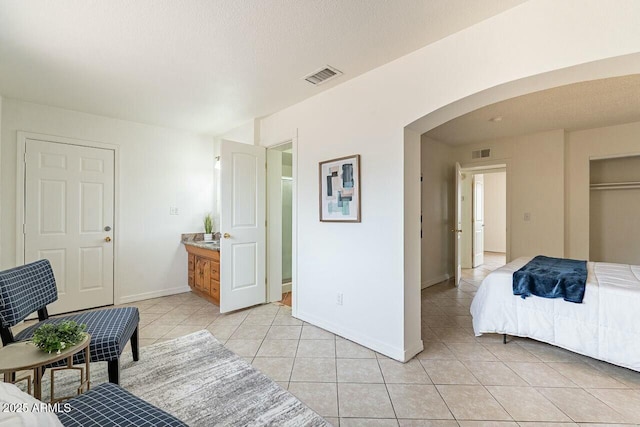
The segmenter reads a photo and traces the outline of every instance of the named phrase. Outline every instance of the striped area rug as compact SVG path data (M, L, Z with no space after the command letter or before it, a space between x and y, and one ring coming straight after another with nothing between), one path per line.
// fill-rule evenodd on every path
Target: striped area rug
M139 362L132 362L130 352L124 353L121 359L121 386L150 403L172 414L191 426L330 426L330 424L306 406L294 396L226 348L207 331L203 330L183 337L141 348ZM77 372L70 375L61 372L56 374L56 396L71 394L78 381ZM91 381L94 386L107 381L106 363L92 363ZM48 399L49 387L49 373L47 372L43 381L43 400Z

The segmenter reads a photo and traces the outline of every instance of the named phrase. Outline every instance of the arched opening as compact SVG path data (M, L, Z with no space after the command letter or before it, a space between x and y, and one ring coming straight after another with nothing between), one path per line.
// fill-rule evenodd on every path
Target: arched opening
M405 179L405 188L415 186L414 194L420 194L421 212L412 211L421 221L421 235L409 235L405 226L405 248L420 246L419 257L421 287L405 281L406 292L417 298L417 292L422 292L420 315L407 302L404 321L408 329L413 329L412 325L422 325L422 337L427 350L430 342L446 339L474 339L468 307L477 288L486 273L473 273L457 289L450 282L439 291L431 285L445 282L455 275L455 257L452 230L456 229L454 221L454 166L456 161L469 168L480 168L500 164L506 166L507 181L506 226L506 261L527 254L545 254L562 257L589 259L589 159L640 153L640 146L629 138L640 126L640 116L620 114L617 120L614 113L605 121L592 120L594 124L569 127L558 124L501 134L486 134L484 138L463 138L456 141L456 126L474 115L491 114L482 118L482 123L498 125L510 123L503 118L496 120L495 105L513 106L514 100L565 91L565 97L578 90L588 95L589 89L609 98L607 105L614 105L616 93L627 105L632 97L629 88L639 89L640 55L633 54L562 69L503 84L475 94L443 107L413 122L405 128L405 135L410 131L420 136L412 138L413 143L432 144L426 158L423 152L420 169L412 168L414 175ZM462 300L450 305L454 310L442 310L428 295L443 295L447 293ZM475 157L474 151L489 149L489 157ZM442 135L452 136L450 141L432 141ZM424 180L418 189L416 173L422 173ZM620 140L613 142L606 135L618 135ZM405 257L416 258L409 251L405 251ZM405 136L405 151L411 142ZM417 209L405 201L405 208ZM452 329L460 336L450 337ZM640 110L636 108L626 108L627 112ZM470 125L466 130L472 133L474 128ZM425 169L425 160L432 161ZM574 114L584 114L584 108ZM405 218L412 217L405 210ZM405 266L412 265L405 258Z

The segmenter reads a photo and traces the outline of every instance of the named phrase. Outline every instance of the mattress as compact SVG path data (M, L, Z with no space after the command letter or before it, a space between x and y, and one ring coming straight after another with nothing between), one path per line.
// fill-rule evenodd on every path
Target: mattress
M640 372L640 266L620 264L587 262L588 273L584 299L582 304L567 302L560 298L551 299L532 296L525 299L512 294L512 274L530 261L532 257L521 257L490 273L483 281L471 305L474 331L477 337L485 333L498 333L531 338L551 344L591 357L635 370Z

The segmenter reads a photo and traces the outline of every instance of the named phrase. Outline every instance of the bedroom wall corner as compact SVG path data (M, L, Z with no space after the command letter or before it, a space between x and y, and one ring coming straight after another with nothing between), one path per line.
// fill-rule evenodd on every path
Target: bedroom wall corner
M421 200L422 221L421 258L421 285L423 289L448 279L454 275L454 252L452 235L449 230L453 221L454 189L454 164L453 155L454 151L452 147L422 134L420 145L421 172L423 178Z
M404 258L404 339L403 347L404 351L403 361L407 361L423 350L423 343L421 339L421 243L419 238L420 230L421 202L420 198L421 148L421 139L420 134L405 127L404 132L404 157L403 161L404 169L404 240L403 244Z
M563 135L564 141L564 157L565 161L564 168L564 212L564 257L568 259L571 251L570 226L570 214L571 186L571 177L569 164L570 154L569 132L565 130Z

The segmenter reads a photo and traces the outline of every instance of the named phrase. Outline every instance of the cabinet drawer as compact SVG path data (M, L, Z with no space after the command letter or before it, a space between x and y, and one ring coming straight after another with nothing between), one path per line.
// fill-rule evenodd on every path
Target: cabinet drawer
M215 261L211 261L211 278L215 278L219 281L220 266L219 262Z
M212 278L210 282L210 289L209 294L213 297L219 300L220 296L220 285L219 281L215 280Z

